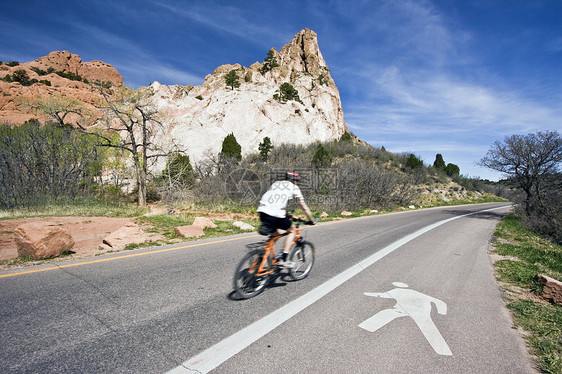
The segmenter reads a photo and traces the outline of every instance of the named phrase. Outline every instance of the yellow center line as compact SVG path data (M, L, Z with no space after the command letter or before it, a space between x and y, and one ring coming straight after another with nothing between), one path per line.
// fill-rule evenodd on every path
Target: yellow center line
M118 260L146 255L150 255L184 249L222 243L233 241L260 236L261 235L255 234L256 235L245 236L234 238L219 240L211 242L192 244L178 247L174 247L152 251L132 254L115 257L93 260L87 261L64 265L58 265L50 267L7 274L0 274L0 278L12 277L14 276L35 273L54 270L97 263ZM331 224L346 221L345 219L343 220L338 220L326 222L323 222L322 225ZM308 227L306 228L301 228L301 230L309 229L313 227ZM365 218L363 217L355 217L358 218Z
M244 239L253 237L257 237L259 235L254 235L250 236L246 236L234 238L219 240L211 242L201 243L169 248L146 252L132 254L115 257L87 261L64 265L60 265L39 269L24 271L15 273L7 274L0 275L0 278L4 278L9 277L26 274L35 273L65 268L97 263L117 260L141 256L150 255L184 249L222 243Z

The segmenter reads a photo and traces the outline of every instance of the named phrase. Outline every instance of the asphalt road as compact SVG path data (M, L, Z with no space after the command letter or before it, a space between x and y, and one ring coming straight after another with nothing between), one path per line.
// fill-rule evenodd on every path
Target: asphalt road
M526 373L534 372L522 340L514 330L494 278L487 251L495 225L509 210L508 204L483 204L421 210L327 223L304 229L303 233L317 248L317 260L310 276L300 282L291 282L282 277L257 297L243 301L235 300L231 292L233 271L248 245L263 239L254 233L148 249L0 272L0 373L190 373L194 372L241 373Z

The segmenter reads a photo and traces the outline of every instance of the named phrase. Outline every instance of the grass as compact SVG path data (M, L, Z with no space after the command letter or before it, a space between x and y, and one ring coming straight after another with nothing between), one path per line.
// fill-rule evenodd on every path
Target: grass
M175 243L181 241L195 240L197 238L185 238L176 234L174 227L192 224L195 217L202 216L213 218L213 216L240 214L244 219L235 219L251 224L256 231L260 224L257 218L255 206L243 205L236 204L229 200L213 201L198 204L188 203L181 203L175 206L176 211L187 211L191 213L162 214L146 215L150 212L150 208L142 208L130 203L118 203L108 200L104 201L92 199L78 199L71 202L63 201L56 203L28 209L15 209L7 211L0 211L0 220L37 217L62 217L66 216L89 217L136 217L135 222L140 225L145 232L161 234L165 239L160 241L128 245L125 250ZM206 238L237 234L247 232L232 225L233 219L228 220L213 220L218 228L208 228L204 230ZM328 216L320 221L351 218L402 211L404 207L394 209L382 209L378 211L372 211L371 209L353 210L351 216L342 216L340 211L327 211ZM21 266L51 261L46 260L17 259L0 261L0 266ZM304 218L303 212L297 211L293 215ZM466 203L479 203L485 201L466 201ZM321 210L314 213L320 215ZM499 200L486 200L486 202ZM454 202L460 204L459 200Z
M548 303L536 297L531 297L533 293L540 293L541 287L535 279L536 274L541 273L562 281L562 247L547 240L525 229L514 215L510 215L500 222L496 228L495 236L504 240L495 244L494 252L505 257L495 263L496 275L508 292L504 293L507 304L512 313L515 325L527 331L526 339L536 359L538 367L545 373L562 373L562 306Z
M11 219L54 216L55 217L74 216L107 217L136 217L147 213L150 209L138 207L134 204L120 203L116 203L112 201L104 201L88 199L79 199L73 202L65 202L46 205L24 209L0 210L0 219Z
M423 196L419 198L418 204L424 207L432 207L451 206L455 205L476 204L496 202L508 202L508 200L488 193L484 193L480 195L473 194L472 198L460 198L449 197L450 201L446 201L433 195L431 197Z
M191 240L178 235L173 228L180 226L191 225L196 217L203 216L207 216L207 214L191 213L182 213L178 214L168 215L162 214L138 217L136 222L142 227L145 232L154 233L158 233L162 235L167 239L172 240L176 239L187 240ZM207 228L204 230L206 238L211 237L216 237L240 233L248 232L233 226L233 220L215 220L216 228ZM242 221L250 224L257 230L259 223L258 219L243 219ZM212 219L212 212L209 212L209 214Z

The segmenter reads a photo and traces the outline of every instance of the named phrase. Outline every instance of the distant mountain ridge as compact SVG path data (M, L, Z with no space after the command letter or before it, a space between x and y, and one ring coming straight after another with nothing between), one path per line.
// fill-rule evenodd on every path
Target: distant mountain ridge
M167 136L173 137L191 158L193 162L198 162L211 153L216 155L220 150L223 139L232 132L240 144L244 154L258 152L258 144L267 136L274 145L283 143L304 144L338 139L348 130L344 120L339 92L320 51L317 40L317 34L312 30L304 29L279 51L272 49L269 55L275 60L276 64L255 62L249 68L237 64L220 66L211 74L206 76L203 84L199 86L163 85L157 82L150 84L154 91L154 101L167 128ZM59 93L76 98L92 108L100 94L87 83L97 80L122 86L123 78L113 66L99 61L82 62L79 56L66 52L55 51L34 61L14 66L0 65L0 78L19 69L24 69L31 78L50 81L50 86L40 83L24 86L16 82L0 81L0 123L20 124L31 118L48 119L22 110L15 99L20 96L35 97ZM280 100L282 84L290 85L298 95L299 100ZM239 87L233 89L226 85L225 77L233 69L239 77ZM82 78L72 81L69 76Z

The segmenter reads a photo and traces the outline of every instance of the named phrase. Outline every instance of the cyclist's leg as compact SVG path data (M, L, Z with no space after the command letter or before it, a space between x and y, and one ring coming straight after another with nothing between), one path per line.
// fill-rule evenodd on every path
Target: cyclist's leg
M290 251L292 245L295 239L296 235L296 230L294 225L292 224L287 230L287 234L284 243L283 249L283 253L288 255Z
M282 218L269 216L265 214L261 213L260 216L261 220L271 225L272 227L276 228L278 233L280 234L279 230L286 231L287 235L284 242L282 260L286 261L287 258L296 235L295 227L289 217Z

